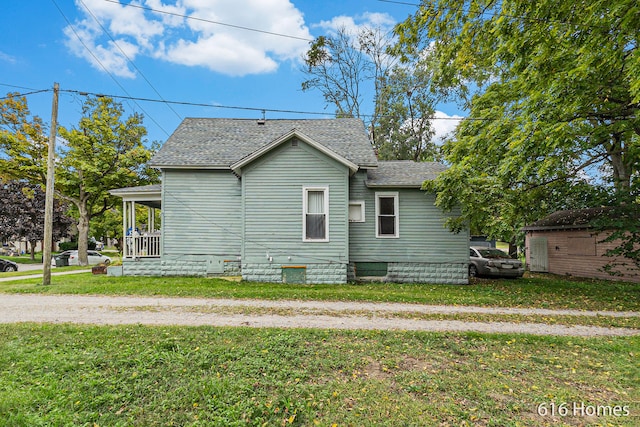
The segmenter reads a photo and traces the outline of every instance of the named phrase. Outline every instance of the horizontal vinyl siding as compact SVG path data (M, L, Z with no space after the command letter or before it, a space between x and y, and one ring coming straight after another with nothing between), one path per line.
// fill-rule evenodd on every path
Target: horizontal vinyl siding
M252 263L267 263L267 255L271 256L273 263L290 265L312 263L340 262L345 264L348 260L348 208L347 201L348 169L343 165L328 157L300 141L298 147L292 147L289 141L242 171L244 198L244 242L243 262ZM303 187L328 187L329 205L329 242L303 242Z
M241 183L230 171L169 171L164 172L163 181L163 256L182 255L214 255L222 257L237 257L241 250Z
M602 242L607 234L597 235L587 230L579 231L536 231L527 233L526 243L527 260L530 264L530 239L536 237L543 237L547 239L548 264L548 272L554 274L590 278L596 278L608 280L619 280L640 282L640 271L636 269L626 271L625 276L613 276L602 270L606 264L613 262L615 258L605 256L606 251L616 247L616 242ZM589 248L584 248L583 254L575 250L575 242L570 242L570 239L580 239L584 239L583 244L591 246L595 241L594 255L585 255Z
M355 262L403 262L426 263L468 263L469 235L467 231L452 233L444 226L445 216L434 204L435 195L416 189L381 189L367 188L365 184L366 172L362 171L353 176L351 180L350 200L365 200L365 223L350 223L350 261ZM375 192L397 192L399 199L399 238L376 238Z

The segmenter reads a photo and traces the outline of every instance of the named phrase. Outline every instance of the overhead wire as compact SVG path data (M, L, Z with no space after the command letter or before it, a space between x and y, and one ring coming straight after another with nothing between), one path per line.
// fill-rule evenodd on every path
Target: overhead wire
M312 111L292 110L257 107L222 105L184 101L176 101L161 99L156 99L150 98L108 94L96 92L92 92L73 89L64 89L60 88L60 93L68 93L82 96L107 97L115 99L120 99L145 102L160 103L166 103L185 106L224 109L228 109L263 112L280 113L307 115L316 115L323 116L334 115L334 113ZM453 117L444 117L430 116L428 120L450 120L454 121L469 120L492 120L487 118ZM31 93L23 94L28 95L33 93L50 92L53 89L45 89L41 90L35 90ZM0 83L2 85L12 87L17 87L11 85ZM362 117L369 117L372 115L363 114Z
M277 109L261 107L232 106L228 105L219 105L208 103L202 103L183 101L160 100L149 98L133 97L117 95L110 95L99 93L86 92L82 91L66 89L66 90L61 89L60 92L76 93L81 95L86 94L99 97L102 96L107 96L112 98L127 99L134 99L138 101L161 103L165 102L170 104L188 106L226 109L233 109L240 110L279 113L314 115L323 115L321 116L333 115L333 113L310 111L293 110ZM433 116L428 119L439 120L460 120L467 119L467 117L439 117ZM362 117L369 117L371 116L366 114ZM473 119L476 120L489 120L487 119Z
M314 40L307 38L279 33L243 26L221 22L172 12L165 11L131 3L124 4L116 0L103 0L106 2L117 4L122 6L131 7L162 14L203 22L248 31L281 37L311 42Z
M164 100L163 97L146 76L128 56L122 49L115 39L110 33L102 24L95 15L88 7L83 0L78 0L93 18L103 31L111 40L118 49L125 59L130 63L156 94L159 98ZM172 108L170 104L167 104L167 107L182 121L182 117Z
M45 89L41 90L32 90L31 92L21 93L14 93L7 96L1 97L0 96L0 100L4 100L17 96L19 97L31 95L41 93L48 92L52 89ZM8 86L10 85L5 85Z
M77 32L73 25L59 6L55 0L51 0L60 13L63 17L71 29L78 40L84 47L87 51L107 74L116 84L125 93L130 96L129 92L124 87L112 74L96 56L89 48L84 41ZM147 117L163 132L168 136L171 134L166 130L150 115L134 100L134 102L139 109L144 113L145 117ZM130 98L134 99L133 97Z

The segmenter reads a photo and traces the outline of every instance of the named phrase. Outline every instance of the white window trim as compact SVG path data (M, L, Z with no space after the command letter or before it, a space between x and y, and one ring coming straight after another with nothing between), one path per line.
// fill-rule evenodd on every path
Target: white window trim
M364 223L365 221L365 201L361 200L353 200L349 201L349 213L351 209L351 206L359 206L360 210L360 220L353 220L349 217L349 222L360 223Z
M329 242L329 187L303 187L303 191L302 193L303 199L302 222L302 240L305 242ZM307 238L306 233L306 222L308 199L308 191L324 191L324 197L325 227L325 238L321 239L315 239Z
M399 238L399 192L375 192L375 222L376 238ZM394 225L395 235L379 234L379 199L382 197L394 197L394 209L395 223Z

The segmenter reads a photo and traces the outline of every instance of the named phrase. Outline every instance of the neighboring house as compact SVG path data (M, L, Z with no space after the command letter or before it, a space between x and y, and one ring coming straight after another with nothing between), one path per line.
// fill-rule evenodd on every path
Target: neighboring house
M123 197L125 246L122 272L126 275L242 275L243 279L266 282L341 283L360 277L378 277L387 281L468 284L468 232L452 233L444 226L445 216L434 204L435 195L421 190L421 184L446 168L438 163L403 161L378 161L362 122L356 119L294 120L191 119L184 120L149 164L162 170L162 185L113 190L112 194ZM135 207L139 204L162 209L161 233L149 221L141 227L135 220Z
M640 282L640 271L635 269L627 270L624 276L612 276L604 270L604 266L616 260L605 255L607 251L616 247L618 242L602 242L607 236L608 232L598 232L591 224L598 218L611 213L611 208L602 207L576 210L568 210L556 212L523 228L525 236L526 262L529 270L533 272L546 272L555 274L589 278L610 279Z

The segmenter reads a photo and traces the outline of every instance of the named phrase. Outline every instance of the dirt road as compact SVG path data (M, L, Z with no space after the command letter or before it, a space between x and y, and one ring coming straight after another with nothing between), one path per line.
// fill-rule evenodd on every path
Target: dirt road
M133 324L158 325L190 325L304 328L416 330L425 331L471 331L495 333L523 333L540 335L593 336L626 336L640 334L640 330L591 326L573 326L539 323L477 322L454 320L429 320L412 318L411 313L422 314L451 314L462 313L536 315L542 316L589 316L640 317L639 312L588 312L576 310L556 310L454 306L436 306L415 304L348 302L242 300L220 299L116 296L47 295L37 294L23 295L1 294L0 299L0 323L36 322L110 325Z

